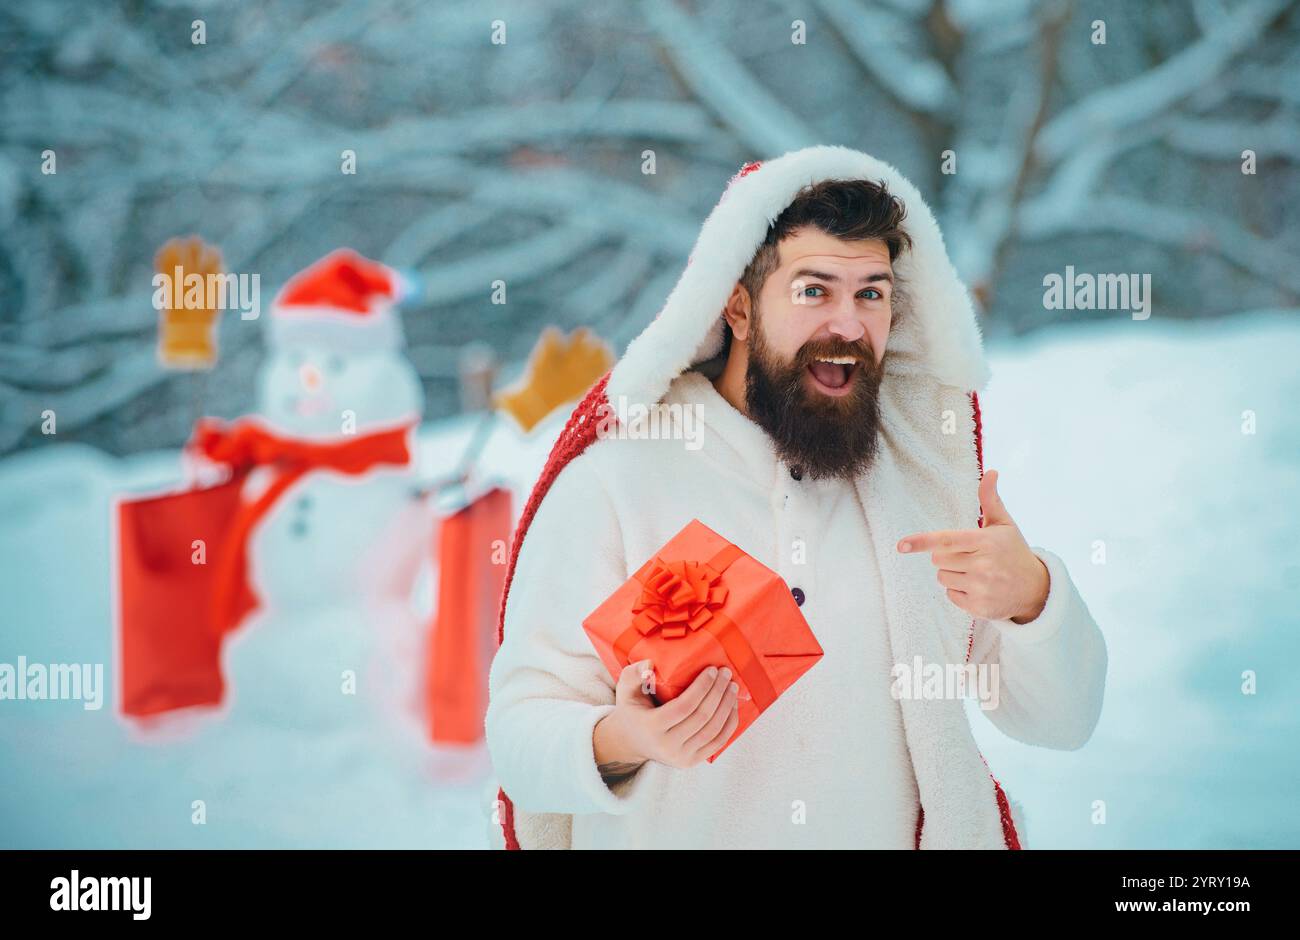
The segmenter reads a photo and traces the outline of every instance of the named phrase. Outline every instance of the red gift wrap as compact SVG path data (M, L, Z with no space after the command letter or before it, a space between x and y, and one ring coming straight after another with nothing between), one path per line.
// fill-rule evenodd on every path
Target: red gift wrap
M711 763L824 654L784 579L698 520L693 519L583 621L584 629L615 680L628 663L651 659L654 669L654 696L661 704L679 696L708 666L729 667L739 688L738 725L731 737L707 760Z

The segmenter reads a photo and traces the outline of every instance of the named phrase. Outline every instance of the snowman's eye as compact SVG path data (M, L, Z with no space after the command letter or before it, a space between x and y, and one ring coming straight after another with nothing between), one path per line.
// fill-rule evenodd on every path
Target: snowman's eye
M328 359L328 369L334 373L340 373L344 370L346 363L342 356L334 355Z
M302 352L298 350L291 350L288 354L288 361L293 366L300 366L304 360L304 356Z

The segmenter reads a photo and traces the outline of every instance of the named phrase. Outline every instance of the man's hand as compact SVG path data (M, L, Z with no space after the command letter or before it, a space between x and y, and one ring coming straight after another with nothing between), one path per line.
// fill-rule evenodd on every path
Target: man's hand
M702 671L681 695L662 705L656 705L644 684L652 675L649 660L627 665L621 672L615 689L616 707L596 724L593 730L593 748L598 768L608 784L633 775L645 760L653 760L678 768L691 767L704 761L726 743L738 725L738 686L731 679L731 669L710 667Z
M910 535L899 542L898 551L905 553L930 551L932 563L938 568L937 577L953 604L979 618L1027 623L1038 616L1045 605L1050 585L1050 576L1045 565L1029 546L997 493L997 471L988 471L980 482L979 497L984 519L984 527L966 530L943 530Z

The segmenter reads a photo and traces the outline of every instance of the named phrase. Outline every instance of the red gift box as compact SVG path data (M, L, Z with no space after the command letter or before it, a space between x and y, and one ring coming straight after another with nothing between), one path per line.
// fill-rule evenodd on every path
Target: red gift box
M628 663L651 659L654 669L654 696L661 704L679 696L706 667L729 667L739 688L738 725L730 739L707 760L712 762L824 654L784 579L694 518L582 622L584 629L615 680Z

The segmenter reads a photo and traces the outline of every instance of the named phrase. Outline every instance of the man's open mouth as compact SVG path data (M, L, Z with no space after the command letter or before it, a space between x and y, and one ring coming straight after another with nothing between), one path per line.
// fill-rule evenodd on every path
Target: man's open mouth
M848 394L852 386L852 381L862 362L855 356L816 357L807 368L815 388L822 393L835 396Z

